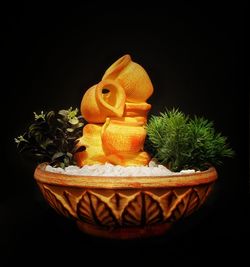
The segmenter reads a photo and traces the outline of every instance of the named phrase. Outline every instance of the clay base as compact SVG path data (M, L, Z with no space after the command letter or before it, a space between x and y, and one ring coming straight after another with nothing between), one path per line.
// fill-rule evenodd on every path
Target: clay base
M124 239L122 240L131 239L146 238L148 237L159 236L163 234L169 229L170 229L171 225L170 223L166 223L158 225L149 226L143 227L127 227L111 229L107 229L89 224L79 221L77 221L77 225L80 230L85 233L95 236L104 238L115 239Z

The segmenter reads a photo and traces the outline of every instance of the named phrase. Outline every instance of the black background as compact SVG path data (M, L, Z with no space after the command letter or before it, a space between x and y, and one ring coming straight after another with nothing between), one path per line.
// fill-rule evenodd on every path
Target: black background
M1 220L0 236L2 259L15 260L27 262L33 257L39 262L49 263L53 258L57 263L72 259L86 265L89 259L94 263L99 262L118 265L122 263L145 262L152 260L154 264L201 263L235 260L239 263L246 257L247 245L243 245L249 233L247 219L249 211L248 152L249 145L248 140L248 107L249 99L244 76L244 6L236 5L205 5L201 6L177 5L137 4L128 1L114 4L95 3L78 6L45 6L15 5L6 8L4 12L5 26L3 56L5 73L2 81L1 114L2 127L1 134L1 163L5 166L1 180L0 208ZM179 107L186 114L202 116L214 121L216 129L225 135L236 154L235 159L224 160L224 165L218 168L219 178L213 193L204 207L191 217L177 224L175 228L164 236L141 241L110 241L87 236L78 231L73 222L59 216L45 203L39 192L33 179L35 163L24 158L18 154L13 139L24 131L31 121L34 111L79 107L84 91L99 81L107 67L121 56L128 53L148 71L156 91L148 102L154 105L150 114L155 114L165 108Z

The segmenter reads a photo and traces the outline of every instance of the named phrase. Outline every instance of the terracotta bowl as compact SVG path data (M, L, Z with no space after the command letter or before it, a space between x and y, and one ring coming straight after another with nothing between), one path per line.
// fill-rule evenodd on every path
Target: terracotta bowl
M164 234L171 226L175 222L181 218L189 215L199 208L204 202L208 196L217 177L216 169L212 167L206 171L169 177L110 177L78 176L67 175L49 172L45 170L46 164L44 163L37 166L34 176L43 195L47 202L60 214L75 220L80 230L89 234L101 237L121 239L127 239L154 236Z

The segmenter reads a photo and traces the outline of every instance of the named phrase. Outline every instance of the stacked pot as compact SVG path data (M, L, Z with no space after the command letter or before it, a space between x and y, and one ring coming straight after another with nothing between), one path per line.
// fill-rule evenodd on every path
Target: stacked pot
M147 121L147 114L152 106L146 102L153 92L153 86L147 73L142 66L132 61L130 55L124 55L111 65L104 74L101 81L87 90L84 95L81 104L81 114L88 123L83 129L83 136L78 140L77 147L77 151L75 158L78 166L98 164L102 164L108 162L117 165L129 166L130 165L147 165L150 159L149 154L143 150L146 134L145 125Z

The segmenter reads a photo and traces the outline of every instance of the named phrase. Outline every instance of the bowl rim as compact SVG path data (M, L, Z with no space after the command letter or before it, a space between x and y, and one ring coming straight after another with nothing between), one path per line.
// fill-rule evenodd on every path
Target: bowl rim
M122 189L135 188L154 188L175 187L179 187L192 186L214 182L218 177L217 171L214 167L210 167L208 170L192 173L185 173L180 175L166 176L118 176L88 176L70 175L46 171L45 168L49 163L40 163L36 168L34 173L34 177L37 182L56 185L63 186L93 188Z

